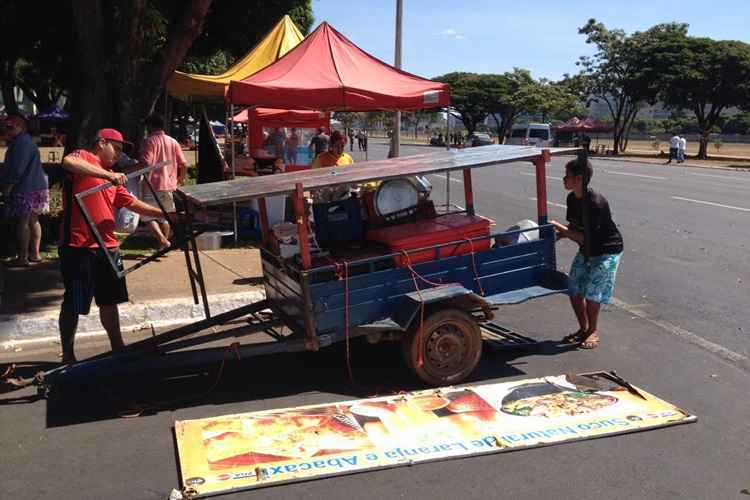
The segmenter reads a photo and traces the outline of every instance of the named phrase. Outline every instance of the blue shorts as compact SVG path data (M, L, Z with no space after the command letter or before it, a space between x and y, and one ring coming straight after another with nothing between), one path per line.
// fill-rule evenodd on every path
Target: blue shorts
M569 293L570 297L578 296L602 304L610 304L615 286L616 274L622 254L604 254L600 256L590 258L588 263L585 263L583 254L578 252L573 260L569 277Z
M95 299L97 306L110 306L128 301L128 294L125 278L119 278L112 268L108 260L99 249L67 247L59 247L60 266L65 288L63 300L65 307L75 314L85 315L89 314L92 300ZM107 249L112 255L120 270L122 270L122 260L117 248Z

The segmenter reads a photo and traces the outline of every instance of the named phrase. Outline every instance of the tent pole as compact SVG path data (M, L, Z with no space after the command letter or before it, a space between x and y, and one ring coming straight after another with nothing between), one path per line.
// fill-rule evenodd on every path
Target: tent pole
M232 180L236 179L236 172L235 149L233 133L234 105L233 102L230 106L230 115L227 121L229 128L229 133L224 136L230 138L232 173ZM237 203L233 201L233 215L234 237L235 244L238 244L238 226Z
M395 38L395 43L394 66L400 70L402 66L401 56L402 54L402 18L403 4L402 0L396 0L396 15ZM401 111L397 110L394 114L393 121L393 129L391 149L391 153L390 157L400 157L400 143L401 121Z
M450 211L450 176L451 172L449 170L446 174L446 211ZM449 108L445 108L447 109L446 119L447 123L446 149L450 151L450 113Z

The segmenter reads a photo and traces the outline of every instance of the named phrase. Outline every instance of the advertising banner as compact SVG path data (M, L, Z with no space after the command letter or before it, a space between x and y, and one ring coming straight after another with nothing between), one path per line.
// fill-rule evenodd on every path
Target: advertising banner
M336 403L223 416L196 420L176 421L175 428L184 495L196 497L290 482L464 456L499 452L637 431L692 422L697 418L675 406L631 385L609 371L587 374L558 376L460 388L451 387Z

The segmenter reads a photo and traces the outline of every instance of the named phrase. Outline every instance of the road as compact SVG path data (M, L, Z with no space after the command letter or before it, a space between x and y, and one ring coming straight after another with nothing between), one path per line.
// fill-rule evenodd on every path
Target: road
M641 166L629 163L596 161L594 184L609 197L628 247L617 292L620 303L602 313L603 345L594 351L568 350L546 342L539 350L498 353L487 349L471 383L484 383L611 368L635 384L699 416L696 424L531 450L425 464L269 488L226 497L249 499L329 499L434 498L617 499L701 499L748 498L740 492L750 487L748 472L750 363L729 359L728 352L748 353L741 336L728 330L742 326L742 291L747 281L747 234L741 234L742 208L749 207L741 193L745 173ZM351 354L355 383L347 380L344 349L339 346L319 352L272 356L169 374L146 373L114 383L74 388L48 400L37 400L33 388L0 394L1 497L25 499L69 498L84 499L122 498L163 499L180 481L172 428L174 421L383 395L421 387L401 361L398 345L354 343ZM504 226L534 215L535 205L530 165L516 164L475 173L478 209ZM501 323L538 338L558 339L576 327L565 296L558 295L501 310ZM27 361L26 373L55 364L58 346L52 345L17 353L0 353L0 361ZM562 219L561 159L550 164L550 215ZM95 354L107 346L104 339L79 343L79 357ZM567 243L560 243L560 265L566 267L574 249ZM370 158L385 155L384 147L373 144ZM435 196L444 188L445 178L435 177ZM729 286L735 273L743 280L736 289ZM424 152L424 148L403 147L403 153ZM454 194L461 193L461 184L451 180Z

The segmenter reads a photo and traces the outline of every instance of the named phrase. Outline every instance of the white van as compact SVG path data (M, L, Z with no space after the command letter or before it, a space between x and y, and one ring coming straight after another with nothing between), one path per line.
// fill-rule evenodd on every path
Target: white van
M520 124L513 126L510 135L504 144L517 145L533 145L539 147L551 147L553 142L551 126L549 124L536 123Z

